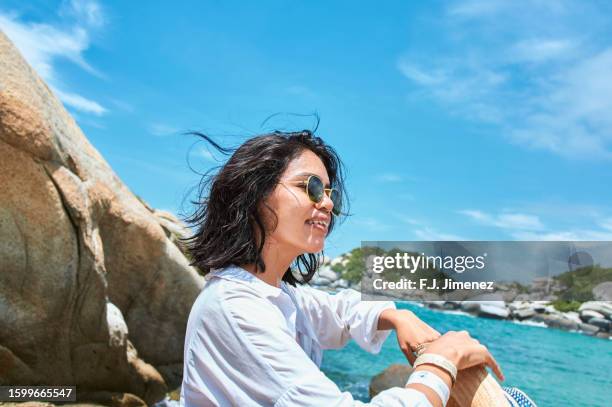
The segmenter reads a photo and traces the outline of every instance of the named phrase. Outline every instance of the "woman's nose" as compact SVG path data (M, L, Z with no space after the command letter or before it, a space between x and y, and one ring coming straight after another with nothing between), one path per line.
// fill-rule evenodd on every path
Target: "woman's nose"
M332 209L333 211L334 203L333 202L327 193L324 193L323 199L318 203L314 206L318 209L324 208L329 212L331 213Z

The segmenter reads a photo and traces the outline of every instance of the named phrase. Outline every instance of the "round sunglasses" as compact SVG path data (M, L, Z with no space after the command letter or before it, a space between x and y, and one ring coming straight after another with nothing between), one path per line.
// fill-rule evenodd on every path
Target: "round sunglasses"
M303 186L310 200L315 203L321 203L324 197L324 194L327 194L333 204L332 213L337 216L341 215L342 201L341 193L337 189L329 188L325 188L322 180L317 175L310 175L307 180L298 182L298 185Z

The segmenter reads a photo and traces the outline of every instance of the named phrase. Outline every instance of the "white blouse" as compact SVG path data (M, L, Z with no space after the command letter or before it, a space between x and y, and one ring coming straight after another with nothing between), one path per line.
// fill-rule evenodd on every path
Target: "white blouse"
M391 331L377 331L378 317L383 310L396 307L392 302L361 302L359 293L353 290L345 290L333 296L305 285L294 287L283 282L280 288L269 285L237 265L214 270L205 277L208 281L192 307L187 326L184 353L184 373L180 402L181 406L317 406L431 406L424 394L416 390L396 387L381 392L367 404L354 400L350 393L341 391L319 368L322 360L322 350L342 348L352 337L361 348L372 353L378 353Z

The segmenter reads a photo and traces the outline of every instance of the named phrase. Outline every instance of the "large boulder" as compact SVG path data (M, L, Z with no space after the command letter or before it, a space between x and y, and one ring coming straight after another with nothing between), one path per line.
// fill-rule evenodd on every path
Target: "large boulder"
M519 308L512 311L511 312L512 317L516 319L521 320L527 319L532 317L535 315L535 311L531 308L527 307L522 307L524 308Z
M591 336L597 334L600 330L601 329L597 326L586 323L582 323L580 324L579 325L579 330L583 331L586 334Z
M581 323L572 318L567 317L563 314L559 313L557 314L535 314L531 319L531 321L536 322L541 322L545 323L548 327L566 330L571 331L578 330Z
M133 394L149 405L163 397L166 386L179 380L186 323L191 305L203 285L203 281L169 237L170 224L165 224L126 187L95 148L90 144L77 125L47 86L28 65L4 34L0 32L0 218L0 385L20 384L75 385L84 393L104 392Z
M344 289L349 288L350 284L347 280L343 279L339 279L331 283L330 287L335 288Z
M493 302L489 303L481 303L478 313L479 316L484 317L496 319L506 319L510 316L510 312L502 303L501 305L497 302Z
M405 387L407 381L413 370L411 366L404 364L393 364L372 378L369 387L369 393L370 397L373 397L385 390L394 387Z
M548 326L552 328L556 328L570 331L571 330L578 330L579 323L568 318L564 318L564 317L560 315L556 315L544 315L544 321Z
M587 309L585 309L580 312L580 320L583 322L588 323L589 320L593 318L606 318L604 317L606 316L599 312Z
M485 317L499 319L507 319L510 315L510 310L508 309L501 293L496 292L492 293L481 294L471 297L469 300L462 302L461 309L466 312L474 313L480 316Z
M601 314L607 318L612 319L612 303L600 301L590 301L582 304L579 308L579 312L588 311L593 311L597 312Z
M588 324L595 326L596 326L601 329L600 330L608 332L611 330L612 326L612 321L606 319L600 318L591 318L588 322Z
M600 301L612 301L612 282L608 281L609 282L604 282L597 285L592 289L593 296L595 300Z
M333 283L339 279L338 274L332 270L330 266L326 265L322 265L317 272L314 277L311 281L311 284L321 286L327 286Z

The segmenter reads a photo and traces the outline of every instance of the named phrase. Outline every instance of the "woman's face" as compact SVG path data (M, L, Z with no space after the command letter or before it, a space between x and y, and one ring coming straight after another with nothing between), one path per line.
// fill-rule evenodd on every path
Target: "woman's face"
M317 253L323 249L325 239L331 219L333 204L326 193L323 200L319 203L312 202L307 195L304 185L310 175L316 175L322 180L326 188L330 188L328 174L322 161L316 154L309 150L305 150L291 161L281 177L280 182L266 202L269 207L274 210L278 219L276 227L273 231L268 231L266 243L278 245L278 249L297 256L304 253ZM264 207L262 212L269 225L273 226L274 219ZM326 222L324 226L311 221L321 221Z

